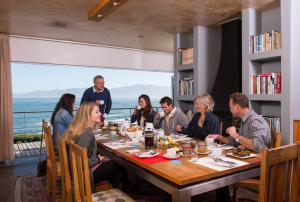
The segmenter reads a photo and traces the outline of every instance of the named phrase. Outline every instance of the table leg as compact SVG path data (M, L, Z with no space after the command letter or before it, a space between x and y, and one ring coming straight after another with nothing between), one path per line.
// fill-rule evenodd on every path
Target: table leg
M172 202L191 202L191 196L185 192L179 191L175 191L177 192L173 192L172 195Z

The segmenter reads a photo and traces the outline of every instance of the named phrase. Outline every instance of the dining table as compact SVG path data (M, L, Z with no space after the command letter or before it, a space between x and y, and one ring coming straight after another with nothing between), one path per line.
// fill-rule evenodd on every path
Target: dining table
M106 156L124 167L130 172L142 178L168 193L172 196L172 202L187 202L191 201L191 197L203 193L236 183L242 180L254 178L260 175L261 154L258 154L251 158L242 159L226 156L226 159L241 163L237 166L221 169L215 169L216 166L207 166L204 160L209 159L209 155L198 155L198 161L196 162L191 161L190 157L180 157L177 159L170 159L164 158L161 154L152 158L140 158L130 151L143 151L143 145L129 145L118 146L118 143L114 144L114 142L118 142L118 138L96 138L97 144L101 154Z

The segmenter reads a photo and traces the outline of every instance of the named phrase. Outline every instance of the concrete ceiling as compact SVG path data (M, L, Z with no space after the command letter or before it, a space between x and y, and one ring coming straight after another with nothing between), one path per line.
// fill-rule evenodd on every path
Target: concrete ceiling
M0 0L0 32L19 35L82 42L106 45L165 52L173 52L173 33L190 31L194 25L211 26L215 26L220 22L240 13L243 8L262 8L278 0L130 0L108 16L99 22L87 20L87 12L97 4L100 0Z

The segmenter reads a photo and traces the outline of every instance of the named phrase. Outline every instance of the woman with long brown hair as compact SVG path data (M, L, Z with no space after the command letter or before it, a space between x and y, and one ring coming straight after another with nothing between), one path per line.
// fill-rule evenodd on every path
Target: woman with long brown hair
M50 122L53 127L53 133L52 131L53 136L53 140L54 146L56 153L58 150L57 139L57 135L62 135L68 127L71 122L73 118L73 109L75 101L75 95L67 93L62 95L53 112L51 118Z
M92 182L93 185L101 181L110 180L113 186L114 187L118 187L121 179L123 186L125 186L129 183L127 176L126 170L113 161L108 159L108 158L100 155L97 151L97 146L95 137L93 132L96 125L101 123L101 113L97 104L93 102L88 103L83 103L78 110L72 122L64 134L64 137L67 143L73 141L80 146L87 148L89 165Z
M150 99L148 95L142 94L138 99L138 105L134 110L134 111L131 117L131 123L137 121L138 125L142 126L143 127L145 126L146 122L153 123L156 112L152 107L152 105Z

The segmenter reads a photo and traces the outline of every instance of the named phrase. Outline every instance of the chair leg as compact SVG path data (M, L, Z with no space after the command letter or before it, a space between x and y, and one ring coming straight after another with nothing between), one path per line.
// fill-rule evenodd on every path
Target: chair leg
M54 202L56 201L56 193L57 189L56 191L57 187L57 177L53 172L52 177L52 184L51 189L52 187L51 192L52 192L51 195L51 201Z
M235 202L239 202L238 191L238 184L236 183L234 184L233 185L233 201Z
M51 195L52 181L52 175L51 177L52 173L48 170L47 171L47 196L49 197Z

